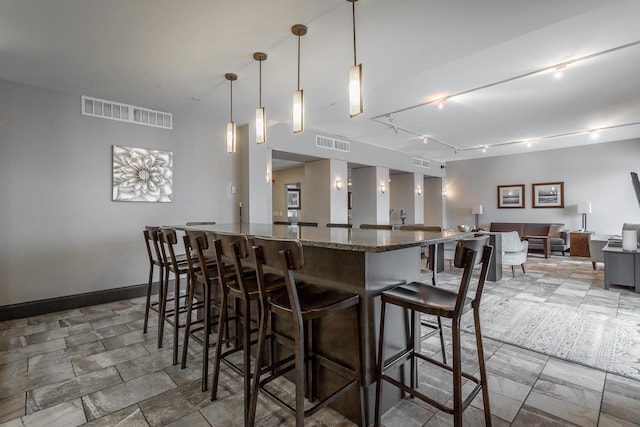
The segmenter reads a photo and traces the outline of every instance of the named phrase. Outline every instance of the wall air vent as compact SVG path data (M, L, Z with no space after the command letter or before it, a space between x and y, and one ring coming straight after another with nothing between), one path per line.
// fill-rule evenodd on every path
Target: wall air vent
M413 165L417 167L426 168L430 168L430 161L418 158L413 158Z
M82 114L85 115L104 118L138 124L166 129L172 129L172 114L114 102L85 96L82 96Z
M319 147L339 151L346 152L350 152L350 142L335 139L319 135L316 135L316 147Z

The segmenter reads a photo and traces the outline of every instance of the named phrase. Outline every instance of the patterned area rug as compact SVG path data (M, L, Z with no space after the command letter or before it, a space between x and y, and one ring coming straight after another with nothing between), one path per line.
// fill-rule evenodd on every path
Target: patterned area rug
M505 299L495 295L489 295L482 301L481 316L482 328L484 336L556 357L632 378L640 380L640 324L633 320L613 318L607 315L577 310L554 304ZM465 316L463 327L469 332L474 331L470 316Z
M496 283L487 282L481 305L481 319L483 335L488 338L515 345L551 356L638 380L640 380L640 295L627 288L618 287L607 290L603 289L604 272L601 265L598 270L593 270L590 262L583 258L553 256L549 259L530 257L527 262L527 273L517 272L513 278L510 269L505 269L502 280ZM448 268L438 275L438 285L455 290L459 287L460 273ZM472 315L466 314L462 321L463 330L473 333Z

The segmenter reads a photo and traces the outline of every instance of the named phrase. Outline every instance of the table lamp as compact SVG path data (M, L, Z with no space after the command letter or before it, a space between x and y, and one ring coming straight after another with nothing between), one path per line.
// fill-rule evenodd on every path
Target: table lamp
M475 216L475 228L479 230L479 215L483 214L483 205L479 204L477 205L473 205L472 208L472 212Z
M579 202L577 206L577 213L582 215L582 231L587 231L587 214L591 214L591 202Z

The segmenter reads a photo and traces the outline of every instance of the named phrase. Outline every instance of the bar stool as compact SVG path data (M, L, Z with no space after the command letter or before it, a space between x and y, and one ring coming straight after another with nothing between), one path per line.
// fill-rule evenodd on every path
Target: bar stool
M212 345L210 341L210 336L213 323L211 318L214 309L218 310L219 316L225 311L226 303L225 295L219 291L217 296L215 290L217 289L219 274L218 265L207 259L205 254L209 247L209 237L205 232L187 230L183 239L188 259L189 273L191 278L186 303L185 329L183 342L181 368L185 368L190 337L202 346L201 390L206 392L208 383L209 350ZM229 336L228 326L224 331L219 326L218 330L217 341L222 340L224 336ZM202 315L200 319L193 320L193 310L202 310ZM225 269L225 274L236 274L232 269ZM202 336L198 336L201 331Z
M243 260L249 257L249 245L247 237L243 234L227 233L216 233L214 245L218 270L218 278L225 308L229 297L233 299L231 306L238 308L236 303L240 303L240 313L238 310L230 317L227 310L221 310L218 325L218 337L222 332L222 327L226 325L231 321L238 321L242 326L241 330L236 326L236 335L217 340L216 347L216 357L213 374L211 396L211 400L217 400L217 387L221 361L244 377L244 405L245 421L249 412L251 388L251 345L258 341L251 339L251 335L258 332L258 321L252 320L252 302L257 303L260 297L255 269L243 265ZM274 274L267 274L264 279L265 291L268 296L278 291L284 291L285 286L284 277ZM228 357L240 351L244 352L242 365L233 362ZM233 348L223 351L222 344L232 342L236 343ZM232 268L232 274L223 274L224 268ZM258 303L259 312L257 318L260 319L260 304Z
M180 323L180 315L187 313L187 298L189 294L189 286L191 286L191 278L188 259L182 260L176 255L174 247L177 243L176 229L169 227L160 227L161 249L163 260L165 264L165 274L163 288L163 298L161 318L173 327L173 363L175 366L178 362L178 343L179 329L185 326L185 323ZM169 279L170 273L174 275L174 307L168 311L166 308ZM180 290L181 292L180 279L181 274L187 276L187 285L183 304L180 303ZM159 334L163 334L164 324L161 321ZM207 263L212 266L214 261L208 259Z
M164 314L166 311L166 304L174 298L168 299L165 292L165 282L166 264L162 252L162 245L160 231L160 227L156 226L146 226L143 232L145 239L145 243L150 264L149 277L148 281L143 333L147 333L148 325L149 310L152 310L158 313L158 348L161 348L163 343L164 321ZM158 293L158 301L152 301L151 298L153 283L154 267L158 267L159 272ZM175 254L176 262L186 264L186 254Z
M381 421L380 404L383 381L387 381L413 396L447 413L454 415L454 426L462 426L462 413L481 389L482 391L486 426L491 426L489 399L479 314L480 301L493 249L488 243L488 235L459 241L457 245L454 265L459 268L464 268L459 291L455 292L423 283L413 282L382 293L382 301L376 383L375 425L379 426ZM453 354L452 367L421 353L415 332L416 323L415 312L430 314L451 319ZM453 406L447 406L425 395L417 389L417 368L416 357L453 373ZM388 359L383 358L386 304L391 304L410 310L411 316L410 336L406 348ZM473 310L480 378L462 371L460 333L460 321L462 314L469 310ZM388 370L402 366L409 360L411 364L410 387L387 374ZM467 295L473 268L480 261L482 266L478 281L475 297L471 298ZM462 377L472 381L476 384L474 388L463 401L462 392ZM481 252L483 257L476 259L476 254Z
M164 274L165 268L158 243L158 235L160 228L155 226L145 226L143 233L150 266L149 273L144 318L143 333L147 333L149 313L152 310L159 314L158 324L162 322L160 315L161 309L160 304L162 300L162 292L164 280ZM152 302L151 297L153 289L153 283L154 271L157 266L159 271L158 300ZM158 346L161 347L162 335L158 334Z
M254 424L259 390L284 408L294 413L297 427L304 425L304 418L313 414L342 395L353 387L357 388L361 415L360 426L366 426L366 416L364 403L365 393L363 386L361 329L360 320L360 295L330 289L310 284L302 285L294 280L294 271L299 270L304 266L304 261L302 244L297 240L290 240L258 237L254 237L254 250L261 304L263 308L260 320L258 349L254 380L252 385L251 404L248 420L249 426ZM356 317L357 351L355 368L351 368L318 352L313 343L313 321L323 317L335 315L336 312L352 308ZM317 397L313 382L309 377L316 366L312 364L318 364L346 379L347 383L308 409L304 409L305 392L312 403ZM295 408L264 386L289 371L294 371L295 379ZM267 339L276 340L281 344L293 350L293 355L278 361L274 361L263 370L263 353ZM276 269L282 272L285 279L287 292L274 293L269 299L265 291L264 273L265 269ZM270 327L271 315L280 316L291 321L293 340L287 340ZM262 374L267 372L268 376L263 379Z

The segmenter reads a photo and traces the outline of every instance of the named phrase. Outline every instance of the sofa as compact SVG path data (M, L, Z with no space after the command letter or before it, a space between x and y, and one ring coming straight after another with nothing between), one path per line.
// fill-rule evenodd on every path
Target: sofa
M522 239L528 240L529 244L528 248L529 252L534 251L542 251L547 259L552 252L559 252L563 255L570 248L569 238L569 234L564 228L564 224L553 223L501 222L491 222L490 229L491 232L502 232L517 231ZM536 238L532 236L545 236L547 239Z

